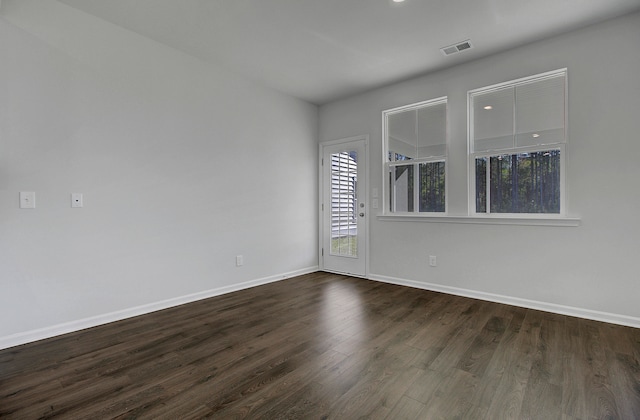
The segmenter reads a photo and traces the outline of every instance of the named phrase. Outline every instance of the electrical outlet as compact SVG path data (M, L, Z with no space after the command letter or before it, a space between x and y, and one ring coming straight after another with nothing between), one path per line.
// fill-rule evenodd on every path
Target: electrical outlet
M243 256L241 255L237 255L236 258L236 266L239 267L243 265Z
M72 193L71 196L71 207L74 208L79 208L83 207L83 197L82 193Z
M436 267L437 265L437 257L432 255L430 255L429 258L429 265L432 267Z

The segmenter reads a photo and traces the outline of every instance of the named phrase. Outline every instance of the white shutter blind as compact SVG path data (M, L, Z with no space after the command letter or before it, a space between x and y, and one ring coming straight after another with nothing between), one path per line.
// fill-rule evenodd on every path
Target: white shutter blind
M353 151L353 156L348 152L331 154L331 237L332 239L330 253L333 255L344 255L357 256L357 246L351 242L355 240L357 233L356 207L357 199L356 193L357 171L357 155ZM336 238L342 238L336 242L332 240Z

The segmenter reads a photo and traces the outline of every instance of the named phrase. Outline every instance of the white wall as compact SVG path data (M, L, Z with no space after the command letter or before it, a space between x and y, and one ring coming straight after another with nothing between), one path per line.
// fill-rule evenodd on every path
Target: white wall
M640 327L640 285L637 262L640 251L640 188L637 183L640 178L640 77L640 14L634 14L483 59L329 104L320 108L319 142L369 133L372 140L370 188L382 189L381 112L386 109L443 96L449 96L449 212L453 215L467 215L467 126L466 95L469 90L561 68L567 67L569 84L568 205L570 215L582 218L580 227L517 226L387 221L373 217L370 221L370 265L372 278L611 321ZM438 267L428 267L428 255L437 255Z
M216 67L53 1L3 1L0 16L0 348L206 296L317 269L317 107L260 86ZM36 191L37 209L18 209L18 191ZM70 208L71 192L84 193L84 209ZM235 267L235 255L244 254L245 266Z

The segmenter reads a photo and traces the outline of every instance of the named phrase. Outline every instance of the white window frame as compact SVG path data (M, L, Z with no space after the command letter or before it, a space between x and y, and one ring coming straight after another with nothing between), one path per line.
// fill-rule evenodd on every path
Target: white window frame
M409 215L417 217L439 217L446 216L448 211L449 191L449 187L448 176L449 166L447 162L449 137L448 136L449 132L448 127L448 97L446 96L410 104L382 111L382 143L383 191L382 198L383 202L382 207L384 216L405 216ZM392 115L414 109L431 106L439 105L445 103L445 151L443 155L431 156L399 161L389 161L388 126L388 117ZM432 163L435 162L445 162L445 208L444 212L420 212L419 207L419 196L420 192L419 183L419 165L423 163ZM388 177L391 169L395 167L412 165L414 168L413 178L414 186L413 197L414 195L414 208L412 212L399 212L393 211L390 205L391 197L395 196L390 189Z
M467 123L468 169L468 211L470 216L482 218L555 219L567 218L566 172L567 160L566 154L568 139L568 78L567 69L565 68L518 79L468 91L467 98L468 119ZM475 152L473 143L474 135L474 116L473 97L480 94L485 94L508 87L513 87L560 76L564 76L564 141L553 143L529 146L515 147ZM559 213L490 213L490 187L487 194L486 212L476 212L476 159L501 155L512 155L516 154L538 152L548 150L560 150L560 208ZM490 170L487 166L487 186L490 186ZM514 125L514 132L518 129ZM514 110L517 105L514 102Z

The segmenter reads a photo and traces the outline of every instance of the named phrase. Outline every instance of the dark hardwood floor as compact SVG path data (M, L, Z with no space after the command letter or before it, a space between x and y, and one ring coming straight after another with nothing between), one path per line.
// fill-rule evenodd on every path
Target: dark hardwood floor
M640 329L636 329L325 273L314 273L46 340L0 351L0 419L72 418L162 418L367 419L640 419Z

